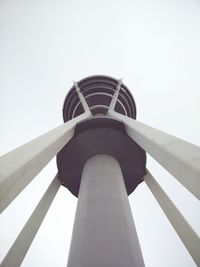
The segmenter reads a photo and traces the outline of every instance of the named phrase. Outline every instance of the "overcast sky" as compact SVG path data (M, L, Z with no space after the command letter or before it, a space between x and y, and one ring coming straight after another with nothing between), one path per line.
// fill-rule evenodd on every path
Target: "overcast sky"
M131 91L136 101L138 120L200 146L200 1L196 0L122 0L108 1L84 0L0 0L0 100L1 136L0 154L3 154L23 144L62 123L62 106L64 98L72 84L72 80L78 80L92 74L103 74L121 78ZM195 264L146 186L143 182L129 197L141 245L146 267L193 267ZM21 267L66 267L68 251L77 199L62 186ZM8 208L0 217L0 261L2 259L50 182L57 171L54 159L49 164ZM196 232L200 234L200 207L199 202L153 160L148 157L148 167L161 184L167 191Z

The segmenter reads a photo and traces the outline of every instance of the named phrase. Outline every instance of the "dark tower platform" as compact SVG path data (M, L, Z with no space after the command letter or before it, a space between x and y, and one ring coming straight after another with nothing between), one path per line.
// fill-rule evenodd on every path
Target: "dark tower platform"
M74 136L71 140L57 155L58 176L62 184L66 187L76 196L78 196L82 170L85 163L89 158L97 154L107 154L117 159L121 167L127 192L128 194L132 193L139 183L143 182L143 177L145 173L146 157L146 152L126 134L125 128L123 122L117 120L110 117L107 113L116 90L120 88L114 109L116 111L131 118L136 119L136 106L133 98L127 87L120 81L110 77L101 75L97 76L91 76L80 81L71 88L64 102L63 109L63 118L65 122L83 113L84 109L77 92L77 87L83 95L92 114L90 118L76 125Z

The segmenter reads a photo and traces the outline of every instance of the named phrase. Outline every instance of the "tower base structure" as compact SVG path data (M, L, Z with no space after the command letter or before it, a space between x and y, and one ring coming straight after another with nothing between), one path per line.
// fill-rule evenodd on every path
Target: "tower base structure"
M108 155L100 154L91 157L86 162L83 169L76 213L70 251L68 261L68 267L86 267L90 266L101 267L120 267L124 266L129 267L144 267L144 263L131 211L129 203L122 173L120 166L116 159Z

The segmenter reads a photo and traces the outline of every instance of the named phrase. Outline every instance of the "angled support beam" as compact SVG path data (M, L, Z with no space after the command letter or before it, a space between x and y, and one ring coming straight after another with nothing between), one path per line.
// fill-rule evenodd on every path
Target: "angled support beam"
M56 176L44 194L42 198L36 207L25 225L19 234L11 247L3 260L2 264L1 262L1 267L9 267L13 266L18 267L20 266L35 236L43 221L48 210L51 205L58 190L60 186L60 182L57 178L57 176Z
M159 184L149 171L147 171L147 173L144 177L144 179L149 188L158 202L160 206L169 220L176 232L179 236L188 251L197 265L198 266L200 266L200 255L199 251L200 245L200 239L196 232L195 232L181 213Z
M32 180L43 168L54 156L58 152L62 149L62 148L73 136L74 132L74 128L77 123L89 117L89 113L85 113L50 131L45 134L10 152L1 157L0 158L0 212L2 212L14 199Z
M75 88L81 103L85 112L88 112L91 116L91 112L89 107L84 96L83 95L77 82L74 82L74 86Z
M122 80L121 78L118 82L116 89L116 91L115 91L110 104L109 109L109 110L114 111L115 106L117 101L120 90L121 88Z
M122 121L125 125L127 133L132 139L136 142L148 153L155 159L168 171L181 183L195 196L200 200L200 147L197 146L173 136L156 129L125 116L114 111L110 111L109 114L113 117Z

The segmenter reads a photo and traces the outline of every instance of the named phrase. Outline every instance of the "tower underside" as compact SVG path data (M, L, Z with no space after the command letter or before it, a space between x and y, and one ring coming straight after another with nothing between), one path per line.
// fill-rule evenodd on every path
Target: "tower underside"
M127 87L119 80L106 76L97 75L88 77L74 84L65 99L63 109L63 120L67 121L79 115L85 111L90 111L90 118L78 123L75 128L74 137L63 148L57 155L58 176L63 186L67 187L74 195L78 197L82 171L85 162L91 157L97 154L107 154L117 159L121 167L124 179L126 189L128 194L132 193L139 183L141 183L146 172L145 168L146 162L146 155L144 150L127 135L123 122L115 119L108 115L111 108L122 114L135 119L136 117L136 106L133 98Z
M75 126L73 138L67 143L57 155L58 178L60 179L62 185L68 188L74 195L78 197L78 202L74 225L72 238L68 262L68 267L119 267L123 266L130 267L143 267L144 263L131 211L128 200L128 195L133 192L137 185L141 183L146 172L146 153L142 148L127 135L123 121L118 120L110 116L110 111L116 111L121 114L134 119L136 118L136 108L134 100L127 87L119 80L106 76L91 76L80 81L73 86L66 97L63 108L63 115L64 123L78 116L83 113L89 114L89 118L83 120Z
M139 267L144 265L135 227L127 197L143 179L167 217L197 266L200 266L200 256L199 252L200 242L198 234L183 215L168 193L145 167L146 161L145 151L149 154L170 173L196 198L200 200L200 167L199 160L200 148L197 146L135 120L136 111L134 101L128 90L122 82L106 76L92 76L74 84L65 101L63 112L65 123L4 155L0 159L0 212L4 211L9 205L50 161L57 154L58 173L47 188L25 224L7 252L1 264L2 267L20 266L28 251L59 189L61 183L69 189L72 193L78 197L78 203L72 239L68 266L82 267L99 266L103 267L124 266ZM105 94L105 89L110 86L113 93ZM101 102L104 96L108 97L107 104ZM89 95L85 92L89 84ZM119 99L123 97L123 102Z

